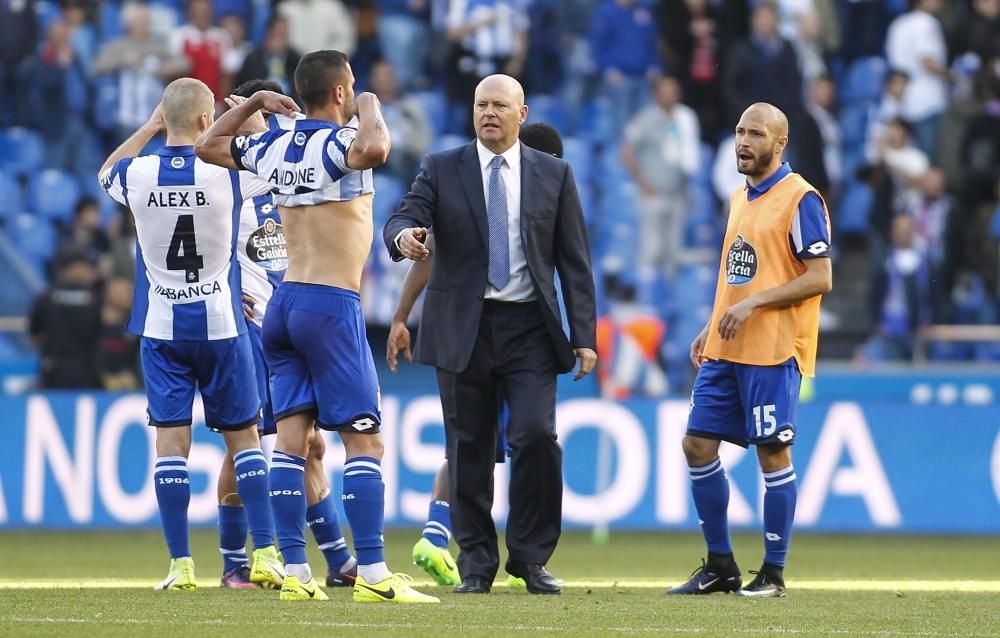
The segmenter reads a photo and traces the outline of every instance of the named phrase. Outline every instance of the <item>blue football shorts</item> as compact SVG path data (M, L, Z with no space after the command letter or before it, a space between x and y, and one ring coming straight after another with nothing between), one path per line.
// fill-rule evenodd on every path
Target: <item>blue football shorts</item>
M145 338L141 339L141 356L148 404L149 424L158 427L190 426L192 422L192 406L196 388L200 389L204 406L206 424L213 429L223 431L238 431L257 424L260 420L260 406L250 337L245 334L231 339L196 341L174 341Z
M256 373L257 390L262 410L262 417L258 425L259 436L273 435L277 432L270 396L268 368L263 354L261 328L251 321L247 321L248 333L251 343Z
M380 427L380 391L373 358L368 341L358 293L330 286L286 281L277 288L268 305L262 332L263 351L269 374L270 394L275 421L300 413L312 413L320 428L333 431L376 433Z
M727 441L741 446L777 444L792 445L795 434L795 423L801 380L801 374L793 358L782 364L771 366L748 365L719 360L705 361L699 370L695 381L687 430L687 434L699 437Z

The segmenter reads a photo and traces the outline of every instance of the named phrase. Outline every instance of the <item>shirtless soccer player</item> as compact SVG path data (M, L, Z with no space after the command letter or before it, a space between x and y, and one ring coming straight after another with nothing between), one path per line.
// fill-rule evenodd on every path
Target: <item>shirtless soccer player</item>
M279 439L272 459L270 489L279 547L286 561L286 577L280 595L282 600L319 600L327 597L314 581L305 554L306 501L304 471L312 424L339 433L347 451L342 498L353 533L358 566L353 598L359 602L439 602L411 588L407 575L390 573L383 554L384 485L381 474L380 399L377 379L360 306L360 280L373 239L373 179L370 169L385 163L391 143L375 96L367 93L357 96L358 127L347 125L355 111L354 77L346 56L338 51L316 51L303 57L295 72L295 86L305 105L308 118L296 121L294 130L276 130L249 136L237 136L246 119L260 110L290 117L297 109L293 99L263 90L222 116L198 141L195 152L206 162L253 172L272 183L286 240L288 262L284 281L272 297L261 333Z

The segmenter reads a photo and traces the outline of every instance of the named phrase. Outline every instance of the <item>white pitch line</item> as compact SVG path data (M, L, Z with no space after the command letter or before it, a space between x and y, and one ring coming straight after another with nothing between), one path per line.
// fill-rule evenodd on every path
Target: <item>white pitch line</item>
M790 579L788 583L789 591L802 590L885 592L889 591L908 592L939 592L1000 593L1000 580L876 580L854 579L804 580ZM0 590L9 589L152 589L156 579L117 578L75 579L44 578L40 579L0 579ZM672 579L589 579L570 580L564 583L564 587L575 589L580 588L603 589L611 588L632 589L666 589L684 581L683 577ZM220 587L216 580L198 586L207 589ZM507 587L506 580L500 579L494 584L495 588ZM417 581L417 586L433 586L432 581Z
M186 620L177 623L158 619L118 619L63 617L0 616L0 623L21 624L121 625L194 626L258 627L263 626L283 627L294 626L309 628L374 629L405 629L418 631L431 629L428 625L402 622L366 623L336 621L282 620L255 619L251 620L230 620L220 619ZM810 629L772 627L760 628L736 627L672 627L659 625L655 627L615 627L613 631L619 633L664 635L671 634L787 635L825 635L864 636L874 638L923 638L927 637L952 638L994 638L996 634L980 632L947 632L920 630L914 631L889 629L877 630L841 629L836 628ZM547 633L577 633L580 629L563 626L527 625L510 625L502 627L503 631ZM467 632L471 630L494 631L499 628L494 624L460 624L435 622L433 629L436 634L442 630Z

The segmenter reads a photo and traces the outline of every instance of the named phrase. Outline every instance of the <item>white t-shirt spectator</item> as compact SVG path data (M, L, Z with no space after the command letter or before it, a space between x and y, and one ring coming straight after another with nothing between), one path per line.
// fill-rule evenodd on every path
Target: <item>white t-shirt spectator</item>
M897 17L889 27L886 44L889 66L906 72L910 78L902 103L902 116L913 123L943 112L947 105L947 87L945 79L924 68L924 60L929 60L939 67L945 67L947 63L947 49L941 25L933 15L923 11L912 11Z
M356 20L340 0L287 0L278 5L277 12L288 21L291 47L303 53L331 49L341 51L349 56L354 53L357 45Z

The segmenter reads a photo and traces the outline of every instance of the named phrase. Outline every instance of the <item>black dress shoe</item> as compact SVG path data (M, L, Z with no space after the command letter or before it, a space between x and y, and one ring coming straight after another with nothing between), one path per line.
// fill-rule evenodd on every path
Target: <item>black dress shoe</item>
M516 577L522 578L525 582L528 592L534 594L561 594L561 589L557 579L547 571L544 565L524 563L513 561L508 561L505 568L508 573Z
M452 590L457 594L489 594L491 589L491 584L490 580L483 576L479 575L469 575L457 586Z

